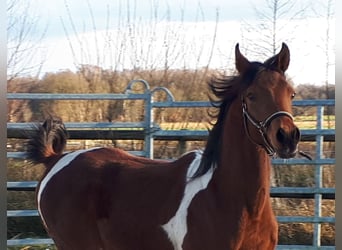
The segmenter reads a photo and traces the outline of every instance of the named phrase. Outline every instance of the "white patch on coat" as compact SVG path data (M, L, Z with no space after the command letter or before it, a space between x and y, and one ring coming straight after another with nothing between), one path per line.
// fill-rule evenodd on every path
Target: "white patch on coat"
M213 167L206 173L202 176L192 179L191 178L198 168L200 164L202 156L202 151L195 151L196 155L195 159L193 161L189 167L187 173L187 182L182 200L178 209L176 213L166 224L162 225L163 230L164 229L173 245L175 250L181 250L185 235L187 234L187 219L188 209L193 199L197 193L206 188L207 188L208 184L212 177L213 173Z
M81 154L94 150L99 148L92 148L90 149L78 150L67 154L61 158L59 160L51 169L48 173L43 179L40 184L37 195L38 210L42 220L45 226L47 226L44 219L40 206L41 197L43 192L45 188L48 183L52 178L54 176L59 172L65 167L69 166L69 165L75 158Z

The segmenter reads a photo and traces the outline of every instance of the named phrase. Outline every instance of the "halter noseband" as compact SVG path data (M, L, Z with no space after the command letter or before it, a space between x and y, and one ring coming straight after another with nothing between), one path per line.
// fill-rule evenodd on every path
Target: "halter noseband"
M253 118L248 112L246 102L245 104L244 100L242 96L242 109L244 120L244 126L248 136L251 141L256 144L261 146L265 149L269 156L273 156L276 152L272 145L270 143L267 138L267 130L272 121L278 117L282 116L286 116L293 120L293 116L288 112L284 111L279 111L274 113L269 116L263 121L258 121ZM264 145L256 143L251 137L249 131L247 124L247 120L255 127L257 128L261 135L263 139L264 143Z

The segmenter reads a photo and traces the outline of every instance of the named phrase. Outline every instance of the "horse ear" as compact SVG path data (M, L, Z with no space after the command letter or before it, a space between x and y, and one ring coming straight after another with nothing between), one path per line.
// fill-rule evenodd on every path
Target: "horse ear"
M265 61L265 63L263 63L269 67L277 69L283 72L284 73L287 69L289 65L290 59L290 52L288 46L284 43L282 43L282 47L279 53Z
M239 49L239 44L237 43L235 47L235 62L237 71L241 74L242 74L247 71L247 70L250 66L250 62L242 55Z

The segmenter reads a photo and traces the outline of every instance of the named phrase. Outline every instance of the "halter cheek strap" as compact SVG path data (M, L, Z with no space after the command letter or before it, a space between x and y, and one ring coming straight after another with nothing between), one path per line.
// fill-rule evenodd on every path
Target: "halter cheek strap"
M267 130L272 121L278 117L282 116L286 116L293 120L293 116L288 112L284 111L279 111L274 113L269 116L263 121L258 121L253 118L248 112L247 110L247 106L242 97L242 109L244 120L244 126L248 136L251 141L256 144L261 146L265 149L269 156L273 156L276 152L274 148L269 141L267 137ZM257 128L263 138L264 144L259 144L257 143L251 138L247 124L247 120L255 127Z

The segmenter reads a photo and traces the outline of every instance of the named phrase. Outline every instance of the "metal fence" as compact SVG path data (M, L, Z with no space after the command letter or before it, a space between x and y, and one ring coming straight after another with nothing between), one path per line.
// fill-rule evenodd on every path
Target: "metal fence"
M151 88L145 80L132 80L123 94L62 94L40 93L7 93L7 100L144 100L144 120L140 122L117 122L113 123L107 122L65 123L71 138L78 139L139 139L144 141L144 150L131 152L138 155L153 158L154 147L154 140L175 140L183 142L193 140L206 140L209 131L203 130L163 130L153 120L153 109L158 108L187 108L210 107L210 103L205 101L176 101L168 89L161 87ZM316 107L317 113L316 127L312 129L301 129L302 140L314 141L316 145L315 159L311 160L305 159L272 159L273 166L282 165L312 165L315 170L315 185L311 187L271 187L271 197L306 198L314 199L314 216L277 216L278 223L312 223L314 227L312 245L278 245L276 249L335 249L335 246L321 246L321 223L335 224L335 217L322 216L322 199L335 199L335 187L323 187L323 166L335 167L335 158L326 158L323 154L323 141L335 141L335 129L325 128L323 122L324 107L335 106L335 100L302 100L293 102L293 106L309 106ZM32 129L32 124L26 123L7 123L8 138L25 138L25 131ZM7 182L7 191L26 191L34 190L37 185L37 181L23 181L21 182ZM26 245L53 244L52 239L8 239L7 246ZM12 210L7 212L7 217L39 216L37 210ZM166 92L166 100L157 102L153 100L154 94L159 91ZM7 152L7 158L25 158L25 152ZM135 93L132 88L136 84L143 84L143 93Z

